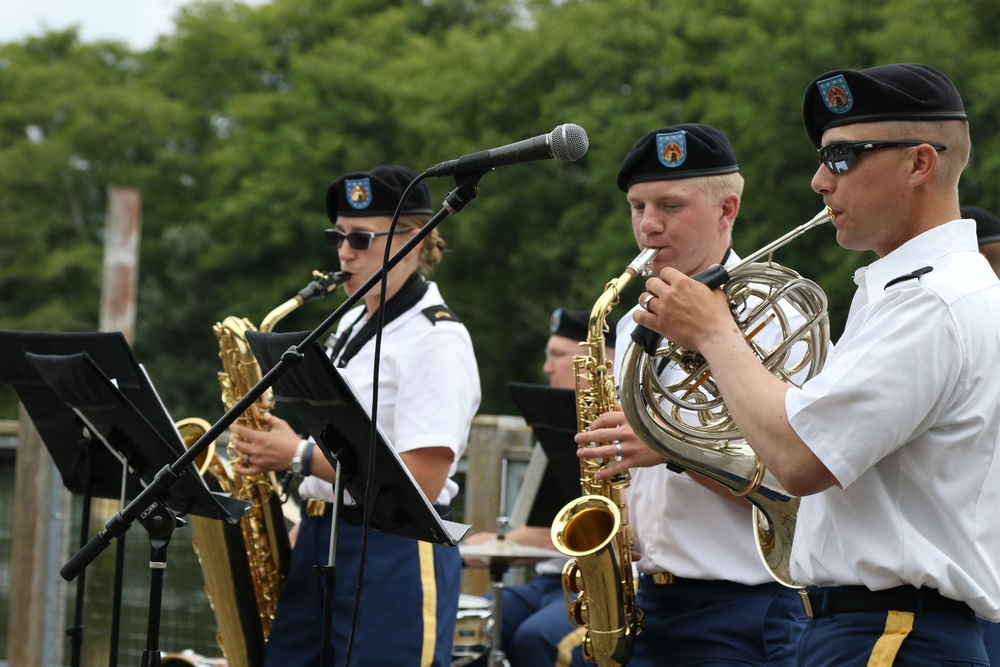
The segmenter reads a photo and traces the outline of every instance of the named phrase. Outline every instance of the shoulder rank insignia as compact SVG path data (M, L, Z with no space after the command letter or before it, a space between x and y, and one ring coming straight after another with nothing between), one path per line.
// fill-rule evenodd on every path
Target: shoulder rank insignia
M925 266L910 273L899 276L886 283L884 290L898 283L913 279L918 279L923 275L932 271L933 267L929 266Z
M425 309L421 312L434 324L444 321L459 323L460 321L456 314L446 306L442 305L435 305Z

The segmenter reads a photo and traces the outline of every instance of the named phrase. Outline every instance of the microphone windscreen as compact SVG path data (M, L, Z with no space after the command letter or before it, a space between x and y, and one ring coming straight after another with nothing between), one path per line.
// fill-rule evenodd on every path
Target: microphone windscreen
M557 126L551 133L551 148L553 157L565 161L575 161L584 155L589 147L589 141L586 131L578 125L570 123Z

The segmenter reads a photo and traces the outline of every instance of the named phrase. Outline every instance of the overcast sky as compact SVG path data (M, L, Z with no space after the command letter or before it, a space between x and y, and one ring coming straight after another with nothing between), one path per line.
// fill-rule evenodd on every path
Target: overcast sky
M43 34L46 30L62 30L77 24L82 42L90 42L102 39L114 39L127 42L133 49L143 50L152 46L158 36L172 32L174 15L180 7L189 4L190 0L0 0L0 43L8 43ZM244 0L244 4L261 4L267 0Z

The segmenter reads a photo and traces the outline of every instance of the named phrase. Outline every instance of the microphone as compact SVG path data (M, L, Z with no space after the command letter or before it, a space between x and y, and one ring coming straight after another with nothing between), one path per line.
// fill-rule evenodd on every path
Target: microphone
M439 163L427 170L426 175L430 177L440 177L490 171L501 166L554 158L565 161L576 161L588 151L589 141L586 132L582 127L574 124L563 124L556 127L549 133L496 148L464 155L457 159Z

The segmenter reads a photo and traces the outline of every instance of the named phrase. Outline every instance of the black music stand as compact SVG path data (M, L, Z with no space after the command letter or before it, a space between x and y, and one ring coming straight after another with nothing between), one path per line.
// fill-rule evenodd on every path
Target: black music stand
M91 499L95 497L124 501L129 485L137 482L126 480L123 463L91 433L72 409L62 403L25 357L25 353L50 354L69 354L87 351L127 395L135 395L142 390L143 377L124 336L119 332L49 332L0 330L0 379L12 385L59 472L64 486L70 493L82 496L80 546L87 543L91 512ZM71 667L80 667L83 636L83 607L85 595L85 575L78 578L73 625L67 631L71 646ZM123 581L124 541L118 545L113 589L112 628L110 663L114 665L117 651Z
M119 456L146 487L158 481L157 476L186 452L181 437L147 377L142 391L134 395L136 402L131 401L100 368L86 352L67 355L41 355L28 352L25 357L60 400L77 414L90 431ZM142 658L143 667L159 666L159 629L163 574L166 564L166 550L175 527L186 524L180 517L189 513L235 524L252 504L210 491L192 463L180 471L167 493L158 493L138 518L149 535L151 576L147 630L147 645ZM105 542L124 533L129 527L119 513L106 523L107 534L97 536ZM87 562L86 547L63 568L62 575L70 580Z
M577 431L575 390L528 383L508 382L507 387L516 405L530 427L547 460L542 474L536 475L529 470L522 485L512 516L512 523L519 524L523 518L524 526L549 527L557 514L564 506L580 496L580 460L576 455L578 447L573 438Z
M25 357L25 353L48 354L68 354L88 352L96 362L114 378L124 393L137 392L142 384L138 369L124 336L119 332L62 333L14 331L0 331L0 379L11 384L32 421L58 470L66 489L77 495L88 493L93 497L121 499L122 463L105 447L92 450L84 445L95 442L74 412L61 402Z

